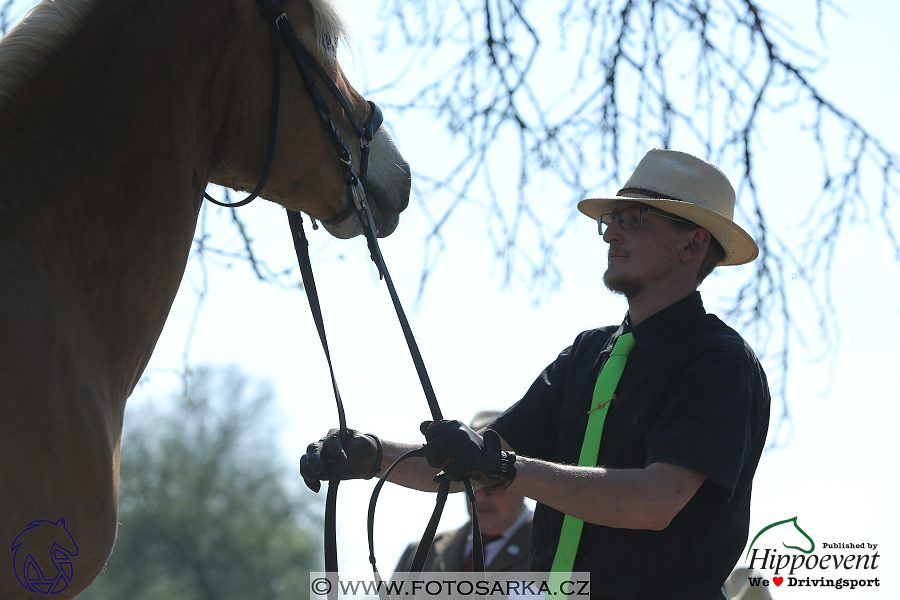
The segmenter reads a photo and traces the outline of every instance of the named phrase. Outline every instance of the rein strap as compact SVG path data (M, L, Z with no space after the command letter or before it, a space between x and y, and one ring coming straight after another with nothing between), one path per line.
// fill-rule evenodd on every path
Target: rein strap
M280 92L280 55L279 32L299 72L319 118L340 159L342 175L353 201L337 220L348 218L355 208L363 229L371 256L387 286L433 419L438 421L443 417L422 357L379 248L374 219L367 203L363 186L366 181L371 140L383 122L382 111L373 102L367 102L371 112L368 124L363 127L329 74L301 44L281 7L282 0L256 0L269 27L273 56L273 88L268 143L262 176L253 192L243 200L232 203L222 203L204 193L205 198L217 205L234 208L248 204L262 192L269 175L274 157ZM331 359L308 249L309 244L303 228L301 213L289 210L287 214L303 283L330 373L337 409L342 440L347 433L346 418ZM339 479L330 480L326 497L324 550L326 573L338 573L336 533L336 504ZM331 112L319 89L319 79L323 82L339 103L360 141L360 175L355 171L349 146L342 138L331 116ZM450 489L450 481L445 477L440 483L434 511L417 550L410 572L419 574L423 569ZM378 494L395 466L408 458L424 456L424 446L401 457L384 472L375 488L370 502L367 523L370 558L376 580L381 581L374 555L374 515ZM484 558L473 485L467 476L463 480L472 508L473 534L473 572L484 574ZM336 600L339 586L333 586L328 593L329 600ZM386 594L379 586L379 595L385 600Z
M362 203L363 210L358 213L368 242L372 258L386 283L405 337L434 420L443 418L420 352L379 248L369 207L363 198ZM341 424L341 435L346 431L344 411L333 371L324 330L324 324L309 257L308 242L302 223L302 213L288 210L288 219L306 293L330 370ZM437 493L435 509L422 537L410 568L410 574L421 573L431 547L450 488L450 481L445 477L441 482ZM329 573L338 573L336 545L336 496L340 479L329 480L326 502L325 570ZM405 454L392 464L381 476L372 493L367 516L367 531L371 563L376 581L382 581L376 562L374 551L374 518L377 499L383 486L393 469L400 463L410 458L424 457L424 446ZM485 567L474 489L467 476L463 480L472 510L473 544L473 572L484 575ZM390 598L383 589L379 587L379 595L382 600ZM336 598L337 585L328 594L329 599Z

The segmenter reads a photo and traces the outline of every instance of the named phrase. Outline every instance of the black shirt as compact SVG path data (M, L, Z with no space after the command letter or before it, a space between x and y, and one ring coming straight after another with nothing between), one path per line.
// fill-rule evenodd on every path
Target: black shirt
M702 600L720 597L720 590L746 543L749 529L751 482L764 446L769 419L770 399L766 377L754 352L736 332L705 310L697 292L646 319L632 330L636 344L629 357L606 418L597 463L611 469L643 468L657 462L675 463L708 477L695 495L663 531L620 529L585 523L573 571L590 571L592 598L654 598ZM627 315L622 326L585 331L540 375L523 398L504 413L491 425L519 454L558 463L577 464L587 424L595 381L618 335L630 329ZM539 503L535 512L530 561L531 571L549 572L555 554L564 514Z

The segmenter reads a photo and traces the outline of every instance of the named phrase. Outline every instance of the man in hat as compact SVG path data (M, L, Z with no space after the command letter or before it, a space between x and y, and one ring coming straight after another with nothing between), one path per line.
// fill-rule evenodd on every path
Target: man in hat
M654 598L704 600L728 598L723 585L747 542L752 481L766 439L770 402L767 380L756 356L740 335L704 309L697 287L716 265L737 265L754 260L759 252L752 238L732 220L736 195L724 174L714 165L686 153L654 149L644 157L623 189L614 197L587 199L578 204L580 211L598 222L599 231L608 246L608 266L602 278L609 289L626 297L629 309L621 324L584 332L540 375L522 399L497 418L482 435L455 420L423 424L427 460L405 461L392 473L391 480L416 489L435 489L431 481L438 467L454 482L465 475L490 489L508 488L536 500L530 563L531 571L565 573L589 572L592 598ZM363 477L378 469L380 440L355 433L342 441L332 437L311 445L300 464L306 480ZM417 445L383 442L384 466Z

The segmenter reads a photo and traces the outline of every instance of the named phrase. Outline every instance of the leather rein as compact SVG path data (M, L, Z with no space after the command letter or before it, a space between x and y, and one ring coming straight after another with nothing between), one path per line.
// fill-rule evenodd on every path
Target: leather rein
M382 111L372 101L368 102L372 113L369 123L363 128L329 74L301 44L281 7L282 0L256 0L262 14L268 23L273 51L273 89L268 143L262 176L254 190L245 199L232 203L223 203L204 193L206 199L220 206L235 208L248 204L261 194L269 175L274 155L280 90L280 51L279 36L283 40L301 76L327 134L337 153L344 181L354 200L343 213L330 222L340 222L356 213L361 223L371 256L387 286L433 419L438 421L443 417L421 355L377 242L377 229L364 192L371 140L383 122ZM345 414L329 352L322 314L311 265L301 212L286 210L304 287L330 373L338 414L341 438L347 433ZM349 145L344 141L331 117L331 113L319 89L316 74L340 104L360 140L360 174L354 169ZM324 551L326 573L338 574L336 534L336 499L340 479L329 480L326 502ZM445 476L440 483L434 511L423 535L410 568L410 574L422 572L449 492L450 482ZM376 580L381 582L374 554L374 517L377 498L390 473L397 464L409 458L424 456L424 446L402 456L384 471L374 489L368 509L367 528L370 561ZM462 479L472 508L473 536L473 572L484 574L484 556L476 508L474 489L468 477ZM328 594L329 599L337 597L338 586L334 585ZM383 599L389 597L379 584L379 596Z

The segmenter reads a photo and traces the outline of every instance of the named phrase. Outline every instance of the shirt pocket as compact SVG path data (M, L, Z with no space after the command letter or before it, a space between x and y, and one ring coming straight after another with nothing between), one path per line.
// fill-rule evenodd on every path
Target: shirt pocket
M618 398L614 401L623 403L611 408L607 415L602 438L598 464L610 468L645 468L646 446L646 439L649 423L647 423L646 412L642 407L630 406Z

